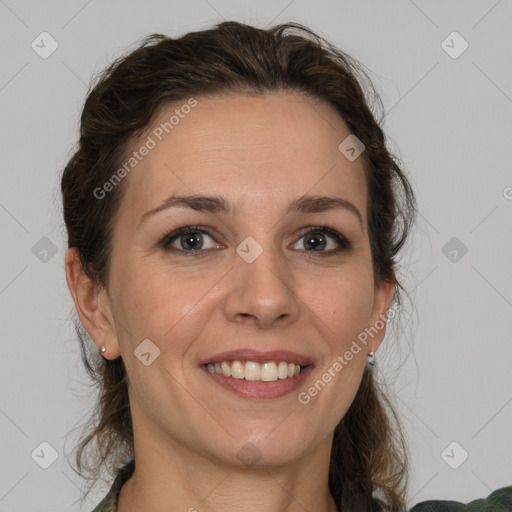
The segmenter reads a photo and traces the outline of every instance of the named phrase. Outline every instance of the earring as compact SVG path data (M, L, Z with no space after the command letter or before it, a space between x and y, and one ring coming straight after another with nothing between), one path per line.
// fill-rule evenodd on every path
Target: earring
M102 346L100 350L100 351L102 354L106 352L106 347L104 346Z
M374 353L373 351L369 353L367 357L366 370L370 372L372 371L375 364L375 360Z

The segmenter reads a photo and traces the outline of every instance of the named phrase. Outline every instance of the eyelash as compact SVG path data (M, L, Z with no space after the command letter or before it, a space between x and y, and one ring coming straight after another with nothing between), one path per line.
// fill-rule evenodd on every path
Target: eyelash
M340 246L336 249L325 251L301 250L301 252L313 253L321 257L334 256L352 249L352 245L349 240L337 231L326 226L309 226L302 230L299 239L303 238L306 234L327 234L333 238ZM213 234L207 229L202 226L195 226L185 226L174 231L166 235L158 244L164 251L196 257L214 249L203 249L186 251L169 246L174 240L181 235L189 233L199 233L206 234L214 239Z

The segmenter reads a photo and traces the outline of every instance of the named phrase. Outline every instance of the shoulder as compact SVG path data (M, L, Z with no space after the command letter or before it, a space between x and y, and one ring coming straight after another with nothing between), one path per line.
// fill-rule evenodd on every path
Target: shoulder
M117 508L117 504L121 488L126 481L130 478L134 471L135 465L134 459L132 459L119 470L110 489L107 494L92 512L116 512Z
M478 499L465 504L456 501L432 500L420 502L410 509L410 512L512 512L512 486L497 489L486 498Z
M116 512L116 508L114 500L109 496L106 496L97 506L92 512Z

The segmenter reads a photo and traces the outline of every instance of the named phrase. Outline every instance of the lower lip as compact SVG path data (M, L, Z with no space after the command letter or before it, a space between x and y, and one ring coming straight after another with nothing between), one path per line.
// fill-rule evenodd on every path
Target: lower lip
M215 372L209 372L205 365L200 368L206 372L210 379L224 387L226 389L244 398L255 399L274 399L282 397L297 390L312 371L313 364L304 368L302 372L298 375L293 377L270 382L256 381L248 381L244 379L238 379L231 377L226 377Z

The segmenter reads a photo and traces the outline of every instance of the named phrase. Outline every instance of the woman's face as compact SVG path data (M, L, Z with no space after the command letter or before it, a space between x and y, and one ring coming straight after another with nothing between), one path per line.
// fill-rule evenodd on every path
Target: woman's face
M393 295L392 283L375 289L367 227L367 194L362 158L348 159L337 146L351 133L337 113L328 104L306 100L298 93L276 93L263 96L198 97L196 106L181 108L185 101L163 110L148 132L131 145L138 162L124 179L126 188L114 225L110 282L101 302L112 321L103 334L109 360L121 355L129 377L130 403L136 438L143 432L153 449L191 452L230 464L246 464L249 460L271 465L286 464L330 444L332 432L353 401L363 374L368 352L377 348L384 335L381 323ZM204 364L231 350L240 354L220 356L233 373L232 360L246 361L293 362L300 356L310 365L299 377L271 382L249 381L210 373ZM212 209L213 201L203 201L196 209L177 204L152 212L174 196L218 197L228 208ZM321 202L303 202L303 208L289 210L290 205L306 196L339 198L352 204L349 208L323 207ZM380 332L361 344L361 333L377 324ZM195 226L174 237L162 242L169 233L186 226ZM271 376L274 369L271 363L262 370ZM176 114L166 132L161 126ZM271 351L289 351L295 354L266 354ZM259 353L262 359L247 355L249 350ZM344 355L353 347L350 362ZM337 240L336 232L349 243ZM330 231L314 230L325 225Z

